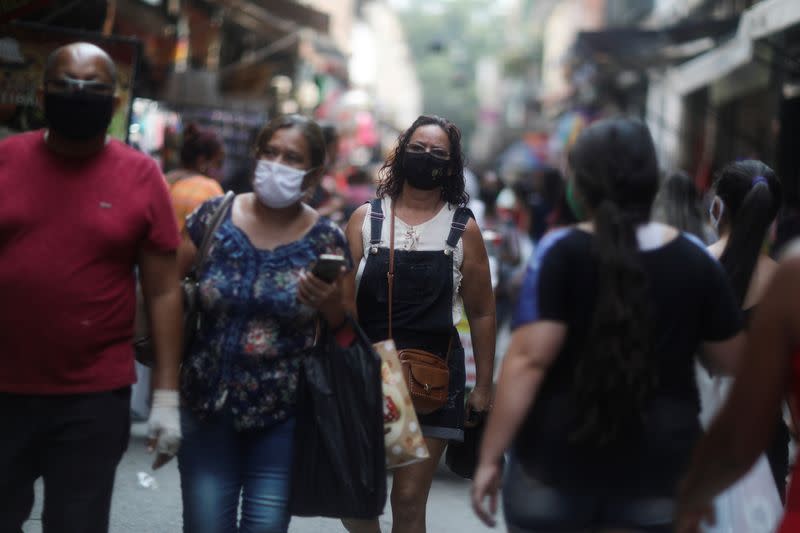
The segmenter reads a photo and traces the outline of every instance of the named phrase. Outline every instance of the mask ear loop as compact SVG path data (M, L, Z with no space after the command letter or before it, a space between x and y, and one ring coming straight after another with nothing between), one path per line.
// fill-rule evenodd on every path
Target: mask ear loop
M725 204L724 203L719 196L715 196L709 209L709 216L711 224L715 230L718 229L721 219L724 213ZM714 209L715 205L718 206L719 213L716 217L714 214Z
M311 185L303 187L303 201L306 202L312 198L315 191L316 187L320 185L324 176L324 174L316 178L316 185L312 186ZM305 183L309 176L316 172L323 172L325 167L321 165L312 167L305 171L303 178L303 183Z

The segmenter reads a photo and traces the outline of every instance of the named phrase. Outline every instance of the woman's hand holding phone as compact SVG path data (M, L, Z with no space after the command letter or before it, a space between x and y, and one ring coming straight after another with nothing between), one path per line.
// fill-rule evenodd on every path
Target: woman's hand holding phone
M302 272L298 288L298 297L300 302L319 311L323 315L330 325L336 327L344 320L344 311L342 303L341 285L340 281L346 270L343 256L322 255L310 272Z

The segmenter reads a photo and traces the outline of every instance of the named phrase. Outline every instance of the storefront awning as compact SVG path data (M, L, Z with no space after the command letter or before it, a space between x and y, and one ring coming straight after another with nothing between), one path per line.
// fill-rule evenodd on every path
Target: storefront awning
M312 8L289 0L219 0L220 4L228 8L227 15L234 24L252 33L256 42L248 44L246 50L233 62L223 65L220 71L220 78L224 87L231 85L244 86L254 77L263 81L264 76L273 72L276 63L285 64L297 57L300 44L306 34L319 34L324 35L328 33L330 20L328 15Z
M636 28L614 28L600 31L580 32L576 38L575 51L579 54L589 56L602 62L603 55L612 58L628 68L646 68L661 63L674 63L677 49L689 43L706 40L711 43L705 45L705 50L714 45L712 40L731 34L737 29L738 18L722 20L689 21L673 26L656 30ZM692 48L687 48L687 53L692 56Z
M667 77L671 86L681 94L685 95L697 90L731 73L738 68L751 62L753 58L754 42L784 30L796 24L800 24L800 0L763 0L744 12L741 17L735 37L716 48L683 64L668 71Z
M286 0L220 0L220 4L229 10L228 15L238 24L253 31L275 38L294 32L302 28L308 28L318 32L325 33L329 31L329 16L312 8Z

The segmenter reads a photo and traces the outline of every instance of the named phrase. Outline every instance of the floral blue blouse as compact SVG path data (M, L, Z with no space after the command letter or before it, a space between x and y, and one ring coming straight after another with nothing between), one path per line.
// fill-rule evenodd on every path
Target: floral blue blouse
M202 320L199 331L185 355L182 367L182 403L201 418L228 408L237 429L265 428L292 415L296 397L300 353L313 345L315 329L315 311L298 301L297 288L300 272L307 268L323 253L343 254L351 262L344 234L334 223L322 217L300 240L269 250L259 249L253 246L246 234L232 223L230 210L214 236L207 260L198 273L200 281L199 303ZM188 217L186 227L191 238L198 247L211 217L223 199L219 197L207 201Z

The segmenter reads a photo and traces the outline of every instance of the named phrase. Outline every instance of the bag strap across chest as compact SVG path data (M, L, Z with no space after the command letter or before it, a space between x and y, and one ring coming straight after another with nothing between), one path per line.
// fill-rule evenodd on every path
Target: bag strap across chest
M194 276L200 268L205 262L208 256L210 250L214 235L221 225L235 198L235 194L232 190L225 194L220 204L214 211L205 228L202 240L195 256L190 272Z

